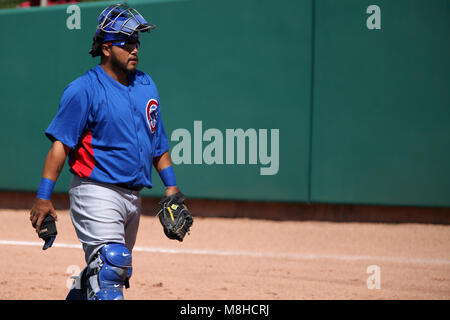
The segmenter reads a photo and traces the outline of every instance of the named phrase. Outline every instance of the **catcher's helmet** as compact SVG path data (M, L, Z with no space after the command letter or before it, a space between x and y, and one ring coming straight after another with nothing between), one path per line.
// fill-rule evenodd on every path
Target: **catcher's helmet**
M94 57L101 55L101 43L108 41L116 41L125 40L128 38L136 36L138 32L149 32L157 26L148 23L138 11L125 4L117 4L115 5L110 5L101 12L98 18L98 23L94 37L92 47L89 53Z

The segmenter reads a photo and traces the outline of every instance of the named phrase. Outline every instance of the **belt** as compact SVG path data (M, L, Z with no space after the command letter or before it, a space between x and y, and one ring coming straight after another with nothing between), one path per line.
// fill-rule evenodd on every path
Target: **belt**
M113 184L116 186L133 191L140 191L144 188L141 186L131 186L127 184L121 183L117 183L119 184Z

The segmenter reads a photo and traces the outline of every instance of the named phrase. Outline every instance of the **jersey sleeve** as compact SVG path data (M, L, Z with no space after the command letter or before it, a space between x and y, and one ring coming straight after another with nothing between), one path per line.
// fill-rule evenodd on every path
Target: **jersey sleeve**
M78 141L86 126L88 116L91 103L90 101L88 92L85 86L76 81L74 81L66 87L62 95L58 111L56 115L45 132L46 136L52 141L58 140L72 149L74 149L78 143Z
M168 141L164 127L162 120L161 113L161 108L159 108L159 111L157 116L158 118L157 123L158 123L157 127L155 148L153 157L157 157L163 154L167 151L169 150L169 145Z

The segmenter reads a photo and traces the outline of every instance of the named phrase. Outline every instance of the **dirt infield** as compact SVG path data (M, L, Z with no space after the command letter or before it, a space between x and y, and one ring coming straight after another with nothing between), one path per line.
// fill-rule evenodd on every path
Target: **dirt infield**
M294 221L275 221L239 218L219 218L197 217L190 235L182 244L165 238L158 220L150 216L142 216L136 246L133 252L133 275L131 279L131 288L125 291L126 299L156 300L161 299L204 299L208 300L217 299L286 299L290 300L311 299L450 299L450 225L412 224L346 223ZM0 262L0 299L64 299L68 291L69 276L78 269L84 267L83 253L77 239L67 210L58 210L58 236L53 247L46 251L42 251L42 243L30 225L28 210L0 210L1 223L0 227L2 255Z

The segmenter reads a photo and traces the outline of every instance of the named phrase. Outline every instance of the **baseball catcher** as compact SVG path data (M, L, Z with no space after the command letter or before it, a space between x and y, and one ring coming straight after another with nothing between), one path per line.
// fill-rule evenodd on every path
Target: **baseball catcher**
M179 241L183 241L186 233L189 233L190 228L193 223L193 218L192 216L186 207L184 202L185 198L183 193L177 191L177 193L166 197L162 199L159 203L159 211L158 213L159 219L163 227L165 235L170 239L175 239Z
M86 266L76 278L66 300L124 300L123 287L129 288L133 265L133 249L136 241L142 206L141 190L153 188L152 168L156 169L165 187L165 197L162 201L160 219L169 238L182 241L193 220L184 203L184 197L179 190L169 152L169 143L164 127L161 114L162 110L157 86L149 74L137 68L141 51L141 36L156 27L135 10L124 3L107 6L99 15L91 49L89 55L100 58L98 64L68 84L62 94L58 111L45 132L52 144L47 156L36 199L30 213L30 222L44 242L44 251L51 246L57 234L55 221L57 217L51 199L52 191L67 158L72 176L69 189L71 221L84 251Z

